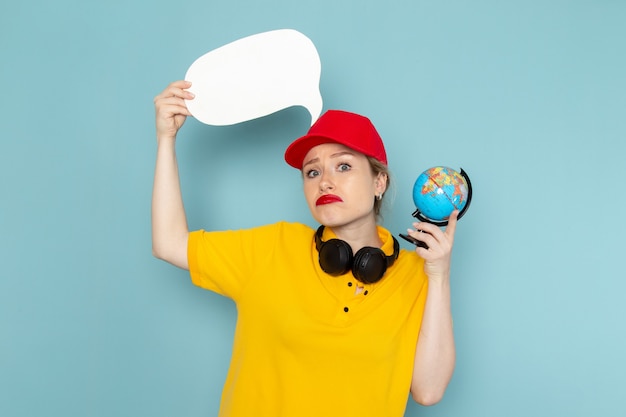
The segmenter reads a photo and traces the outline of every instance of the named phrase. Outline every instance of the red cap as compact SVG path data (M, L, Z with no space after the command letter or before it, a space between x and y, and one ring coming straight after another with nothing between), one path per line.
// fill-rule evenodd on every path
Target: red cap
M311 148L326 143L339 143L363 154L375 158L387 166L387 155L382 140L371 121L366 117L357 114L339 110L327 110L311 127L306 135L295 140L287 149L284 156L287 163L297 169L301 169L304 158Z

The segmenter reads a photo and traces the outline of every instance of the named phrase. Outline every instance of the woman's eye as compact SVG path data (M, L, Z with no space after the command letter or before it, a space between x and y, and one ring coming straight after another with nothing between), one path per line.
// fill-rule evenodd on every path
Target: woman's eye
M338 168L339 171L347 171L351 169L351 167L350 165L346 163L343 163L339 165Z
M317 170L313 170L313 169L306 172L306 177L311 178L315 177L319 175L319 172Z

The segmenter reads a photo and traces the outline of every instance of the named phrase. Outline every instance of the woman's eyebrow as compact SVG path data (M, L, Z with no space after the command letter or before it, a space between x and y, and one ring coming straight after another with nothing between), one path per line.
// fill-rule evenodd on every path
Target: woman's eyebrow
M312 164L319 161L319 158L317 157L314 158L308 161L303 164L303 168L308 165L311 164Z
M330 155L330 158L338 158L344 156L354 156L354 153L349 151L341 151ZM319 162L319 157L315 157L308 161L303 164L303 168L308 165L314 163Z

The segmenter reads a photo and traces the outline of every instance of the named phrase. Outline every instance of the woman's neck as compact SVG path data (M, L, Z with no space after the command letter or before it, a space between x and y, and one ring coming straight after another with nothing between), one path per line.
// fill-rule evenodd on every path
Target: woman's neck
M375 221L361 223L359 224L350 224L339 226L330 227L330 228L337 238L346 242L351 246L353 253L366 246L380 248L383 244L378 233L378 228Z

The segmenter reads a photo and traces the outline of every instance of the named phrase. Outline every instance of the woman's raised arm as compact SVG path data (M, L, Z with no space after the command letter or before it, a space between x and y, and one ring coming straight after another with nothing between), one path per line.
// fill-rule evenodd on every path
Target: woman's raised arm
M152 202L152 250L154 256L183 269L188 269L187 252L188 227L181 192L175 148L176 137L179 130L185 122L187 116L191 115L185 104L185 99L193 99L193 94L185 90L190 87L191 83L184 81L177 81L172 83L154 99L156 115L157 152Z

